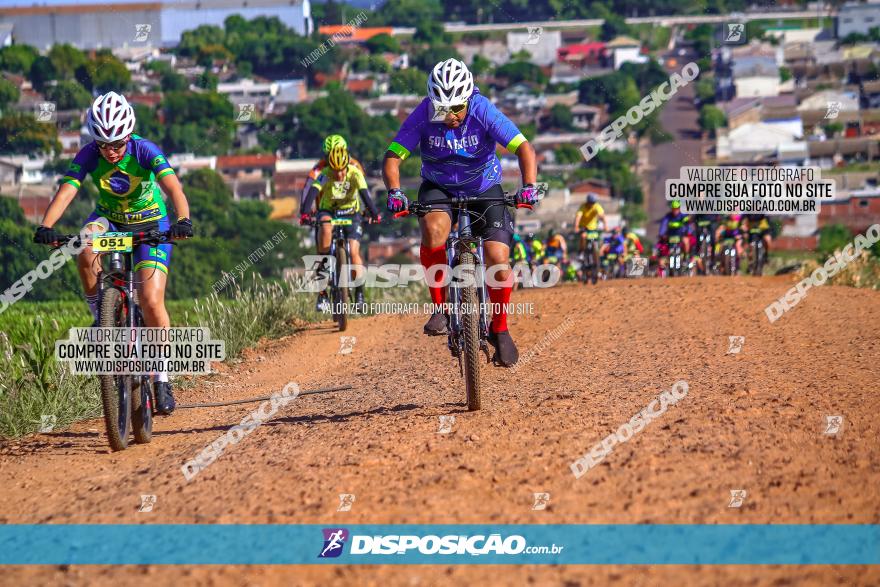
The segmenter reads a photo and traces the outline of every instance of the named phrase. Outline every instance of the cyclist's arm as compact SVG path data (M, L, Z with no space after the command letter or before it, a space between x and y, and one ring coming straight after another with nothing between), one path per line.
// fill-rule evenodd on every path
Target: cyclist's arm
M598 221L601 222L603 232L608 230L606 218L604 214L605 213L602 213L598 215Z
M399 155L389 150L386 152L383 167L383 180L388 190L400 188L400 166L403 160Z
M581 219L583 216L583 212L580 208L578 210L575 217L574 224L575 228L579 230L580 230L580 223Z
M319 191L317 186L314 182L307 190L305 194L302 202L300 208L301 213L306 214L311 214L313 205Z
M60 186L52 200L45 211L41 225L50 228L59 220L77 193L79 188L69 183L65 183Z
M363 188L359 190L360 199L362 199L366 206L372 218L378 218L379 214L378 210L375 205L369 193L369 189Z
M187 199L185 195L181 184L176 174L172 173L168 173L157 180L161 188L169 197L177 214L178 218L190 218L190 211Z
M537 180L537 172L536 157L534 149L528 141L524 141L516 148L515 152L518 159L523 185L530 184L534 185Z
M668 221L667 217L664 217L661 221L658 234L662 239L666 236L668 229Z

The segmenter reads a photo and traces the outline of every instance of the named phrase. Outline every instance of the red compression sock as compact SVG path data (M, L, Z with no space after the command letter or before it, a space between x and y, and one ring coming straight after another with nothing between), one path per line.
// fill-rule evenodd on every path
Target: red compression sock
M507 330L507 311L506 306L510 300L512 289L512 272L506 281L505 279L505 285L501 287L494 287L488 286L488 294L493 307L493 313L491 323L491 331L496 333ZM500 305L500 309L496 305Z
M420 260L426 272L426 277L433 277L436 272L436 283L442 283L445 279L446 271L430 271L430 268L436 265L446 265L447 261L445 244L432 249L422 246L420 249ZM440 285L432 286L430 278L429 281L429 290L432 303L436 305L445 303L446 290L444 286Z

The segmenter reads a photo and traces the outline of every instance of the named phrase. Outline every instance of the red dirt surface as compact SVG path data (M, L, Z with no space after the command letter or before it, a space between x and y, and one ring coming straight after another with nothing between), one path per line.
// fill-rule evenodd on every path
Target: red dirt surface
M426 315L382 316L353 320L346 335L357 337L351 354L340 354L340 334L327 324L259 347L238 365L177 394L181 403L228 400L269 395L293 380L304 389L350 383L354 390L296 399L188 483L180 467L255 408L255 404L182 411L156 421L153 443L111 454L99 420L83 422L66 431L37 435L0 446L0 523L593 523L873 523L880 523L879 371L880 292L826 286L816 289L773 325L768 322L763 308L791 286L784 278L700 278L669 280L631 280L515 292L513 302L533 302L535 314L510 317L510 328L522 355L543 346L516 371L484 366L483 411L467 413L457 366L445 347L445 337L427 338L420 333ZM573 566L198 567L194 566L62 567L5 567L0 584L129 585L148 579L151 585L492 584L639 585L880 584L879 567L693 566ZM578 480L568 466L679 379L689 382L689 395ZM532 511L534 492L551 493L547 510ZM350 512L337 512L340 492L357 496ZM142 493L158 496L152 513L138 512ZM827 415L844 416L839 433L825 434ZM452 433L438 434L440 415L455 415ZM748 491L741 508L728 508L732 489ZM740 354L727 353L730 335L746 336ZM568 319L557 341L546 338Z

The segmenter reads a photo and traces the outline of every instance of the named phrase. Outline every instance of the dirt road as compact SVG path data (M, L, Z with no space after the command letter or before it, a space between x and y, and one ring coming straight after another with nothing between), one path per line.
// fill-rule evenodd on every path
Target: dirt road
M110 454L99 421L83 422L68 431L39 435L0 447L0 523L875 523L880 522L880 466L878 373L880 369L880 293L828 286L817 288L775 324L769 324L762 309L791 286L783 278L704 278L670 280L631 280L515 293L513 302L533 302L534 314L511 317L511 330L522 353L543 346L518 372L485 366L484 411L465 412L459 378L443 339L422 336L423 315L383 316L353 321L348 334L357 338L350 354L340 354L340 336L328 325L261 346L233 369L179 395L182 402L215 401L268 395L294 380L304 389L334 384L354 384L354 391L298 398L188 483L180 467L249 412L248 406L181 411L157 422L153 443ZM39 567L3 569L0 584L120 585L149 579L151 585L432 584L769 584L880 584L878 567L680 566L622 567L264 567ZM568 465L678 380L689 382L689 396L578 480ZM551 493L547 510L532 510L534 492ZM337 512L340 492L357 496L351 511ZM825 434L827 415L844 416L837 434ZM451 434L438 434L440 415L456 416ZM138 512L142 493L157 496L153 512ZM729 508L731 489L748 491L741 508ZM746 337L740 353L728 353L730 335ZM548 345L547 335L564 322L562 337Z

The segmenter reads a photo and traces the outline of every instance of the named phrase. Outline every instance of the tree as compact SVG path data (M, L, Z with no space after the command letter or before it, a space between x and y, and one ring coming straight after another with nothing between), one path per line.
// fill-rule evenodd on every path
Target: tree
M35 48L28 45L11 45L11 46L0 48L0 70L2 70L27 76L33 63L39 55L38 51Z
M699 124L702 129L709 132L714 136L717 129L726 126L726 118L723 111L715 106L706 104L701 108L699 116Z
M421 95L426 91L427 83L427 72L416 68L409 68L393 71L390 76L389 93L396 94L416 94Z
M542 86L547 83L547 77L539 66L527 62L520 61L516 62L509 62L501 66L496 69L496 75L505 78L512 84L524 81L537 83Z
M697 81L695 87L695 92L701 103L714 103L715 99L715 93L714 80L707 78L702 78Z
M461 59L461 57L452 45L447 45L439 44L430 46L426 49L416 54L413 60L415 66L428 72L432 70L435 65L450 58Z
M103 94L109 91L124 92L130 84L131 75L125 65L108 50L101 50L94 59L79 67L76 72L76 78L83 86L92 91Z
M17 103L20 97L20 91L17 85L16 85L0 75L0 110L4 110L8 105Z
M195 80L195 86L212 91L216 91L219 80L218 76L206 69L205 71L197 76Z
M154 109L142 104L135 103L131 105L134 109L136 122L135 129L136 133L159 145L163 144L166 132L166 126L160 123L156 112Z
M54 44L48 53L48 57L57 73L59 79L67 80L74 79L76 70L88 62L88 58L84 52L69 44Z
M790 69L786 67L779 67L780 81L784 83L792 78L792 73Z
M165 152L193 152L199 154L225 154L232 145L234 121L232 104L222 95L212 92L199 93L179 92L171 92L165 96L162 106L167 126L167 132L164 143Z
M188 89L189 85L185 77L184 76L173 71L166 71L161 74L160 81L163 92L169 92L184 91Z
M387 0L382 7L381 11L376 14L377 25L382 24L403 27L417 27L423 23L433 22L438 23L444 21L445 8L438 0Z
M39 56L34 60L29 73L29 78L35 90L43 92L46 86L49 81L57 79L57 72L51 60L47 57L43 56Z
M296 157L318 157L322 155L321 146L325 137L330 134L341 134L347 139L350 151L368 168L379 169L385 152L400 124L396 118L390 115L378 116L368 116L357 104L351 94L337 87L329 86L327 96L319 98L310 103L296 105L281 117L284 135L288 140Z
M580 150L573 145L568 144L564 144L554 149L554 155L557 163L562 164L577 164L583 161L583 156Z
M574 128L573 121L573 117L570 108L563 104L556 104L551 107L547 122L550 128L553 128L561 130L570 130Z
M365 46L373 54L380 53L400 53L401 49L399 41L394 37L386 33L382 33L372 37L366 41Z
M470 69L474 76L479 76L490 73L492 70L493 66L492 62L477 52L474 56L470 65Z
M823 126L827 137L832 138L836 136L839 132L843 131L844 127L843 123L837 122L833 122Z
M69 81L60 81L53 85L46 87L44 94L47 100L55 102L58 110L85 109L92 103L92 97L90 93L77 82L71 80Z
M25 154L48 153L62 150L57 135L57 129L55 124L49 124L37 121L32 113L9 112L0 117L0 152L12 154Z
M821 259L830 256L837 250L840 250L852 241L854 235L845 225L839 224L831 224L820 228L817 249Z

